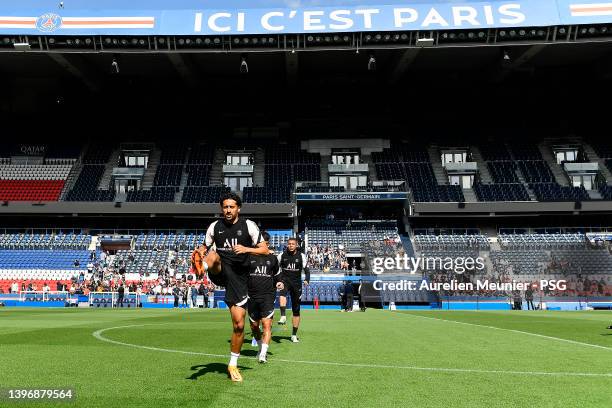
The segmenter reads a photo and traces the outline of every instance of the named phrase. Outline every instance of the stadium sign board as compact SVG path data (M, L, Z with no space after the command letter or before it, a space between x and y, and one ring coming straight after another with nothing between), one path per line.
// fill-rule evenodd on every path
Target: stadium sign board
M9 34L44 35L253 35L379 31L474 29L612 23L612 3L596 2L581 0L525 0L517 1L431 0L417 1L379 0L365 0L359 4L351 0L332 0L325 3L325 8L316 0L260 0L247 2L243 0L175 0L171 2L158 0L142 1L103 0L95 2L80 0L61 2L54 0L22 0L0 2L0 33Z
M370 193L364 192L360 192L358 193L296 193L295 196L297 201L368 201L391 200L403 200L407 199L407 192Z

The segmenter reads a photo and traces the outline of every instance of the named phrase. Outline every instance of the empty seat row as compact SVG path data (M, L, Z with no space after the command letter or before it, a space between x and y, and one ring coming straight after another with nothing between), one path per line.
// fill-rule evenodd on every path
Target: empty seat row
M0 200L5 201L58 201L65 182L64 180L0 180Z
M184 203L215 203L219 202L221 195L227 192L231 191L229 187L221 186L188 186L184 188L184 189L181 201Z
M162 164L157 167L155 176L154 181L154 186L180 186L181 182L183 167L182 163L178 165L174 164Z
M66 180L72 166L70 165L53 165L49 164L47 165L0 165L0 179L15 180Z
M126 202L174 202L176 191L178 193L179 187L168 186L160 187L156 186L148 190L130 191L127 193Z
M494 182L497 183L520 183L517 174L516 175L517 166L516 162L506 161L508 162L488 162L487 166Z
M212 165L206 164L199 165L190 165L186 166L186 171L188 175L187 182L187 186L205 186L209 185L209 179Z
M533 183L528 186L534 191L538 201L547 201L551 202L556 201L582 201L591 200L584 186L575 187L571 186L564 186L554 183Z
M66 197L66 201L111 201L115 198L115 193L114 189L103 190L97 189L105 170L105 166L101 164L87 164L89 165L84 165L72 189L68 193Z
M0 234L0 249L87 249L91 241L91 236L86 234L60 233L30 234L31 233L10 233L5 234Z
M500 184L487 184L475 183L473 186L474 191L479 201L530 201L529 193L522 183Z
M243 201L249 203L286 203L292 201L291 191L290 187L286 186L284 188L278 187L244 187L243 192Z

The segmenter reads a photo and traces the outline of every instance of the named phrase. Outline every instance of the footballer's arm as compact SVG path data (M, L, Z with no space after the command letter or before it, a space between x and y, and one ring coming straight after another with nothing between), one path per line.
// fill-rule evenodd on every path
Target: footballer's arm
M258 243L256 247L255 248L251 248L240 245L237 245L233 246L233 251L237 254L245 254L262 255L266 255L270 252L266 243L262 241L262 242Z

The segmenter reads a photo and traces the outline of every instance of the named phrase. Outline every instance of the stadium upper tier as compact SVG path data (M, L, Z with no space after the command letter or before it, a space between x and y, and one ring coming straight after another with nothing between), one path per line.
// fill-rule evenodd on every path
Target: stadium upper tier
M388 181L404 182L409 189L409 199L414 202L539 201L543 202L564 201L612 200L612 148L603 143L582 141L567 143L543 140L524 143L500 141L455 147L447 147L440 143L428 144L378 139L376 147L361 148L359 139L346 139L325 145L325 141L282 143L266 141L225 144L185 143L167 144L143 143L139 144L95 143L81 149L53 147L38 150L28 147L26 155L12 149L0 149L0 201L108 201L186 203L216 203L222 192L229 189L240 192L245 203L290 203L294 201L294 193L338 193L356 191L375 192L396 191Z
M363 242L374 241L383 241L386 239L399 240L397 225L395 221L373 220L311 220L306 223L305 238L309 246L316 246L337 248L342 246L348 250L352 248L359 248Z
M61 249L84 250L88 249L92 239L91 235L70 233L66 234L60 233L29 234L25 233L10 233L0 234L0 250L7 249Z

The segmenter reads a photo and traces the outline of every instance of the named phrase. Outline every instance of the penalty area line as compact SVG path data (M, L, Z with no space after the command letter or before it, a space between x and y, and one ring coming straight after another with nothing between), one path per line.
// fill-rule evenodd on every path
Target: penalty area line
M281 359L273 358L270 362L278 362L300 364L332 366L362 368L394 369L405 370L453 373L494 374L549 376L590 377L612 377L612 373L559 372L525 371L489 370L435 367L426 367L395 365L389 365L358 363L344 363L324 361L296 360ZM102 334L111 330L124 329L159 324L140 324L138 325L118 326L101 329L92 333L93 337L101 341L117 345L152 351L171 353L212 357L227 358L227 354L218 354L161 348L130 343L113 340L103 336ZM256 357L240 356L250 360L256 360Z
M398 313L401 315L408 315L414 317L425 319L458 324L479 327L497 330L505 331L527 335L552 340L578 345L591 347L608 351L612 351L612 348L604 346L581 342L567 339L550 336L543 335L535 333L512 329L503 328L492 326L478 324L438 318L417 315L410 313Z

